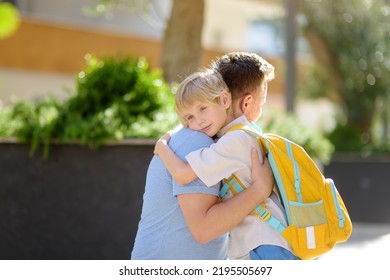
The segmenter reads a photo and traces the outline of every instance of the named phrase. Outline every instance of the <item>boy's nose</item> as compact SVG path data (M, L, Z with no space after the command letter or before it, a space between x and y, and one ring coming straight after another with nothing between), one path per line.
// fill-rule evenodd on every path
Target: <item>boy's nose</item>
M204 123L204 119L202 118L198 118L197 121L198 125L200 126Z

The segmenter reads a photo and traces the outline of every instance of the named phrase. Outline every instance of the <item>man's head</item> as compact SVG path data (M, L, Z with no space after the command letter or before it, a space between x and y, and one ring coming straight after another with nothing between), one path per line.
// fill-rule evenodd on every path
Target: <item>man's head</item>
M260 56L254 53L242 52L233 52L222 56L213 61L210 69L217 71L221 74L232 95L234 115L235 119L245 113L248 120L252 122L257 120L261 115L261 109L266 100L267 92L267 83L274 78L274 67Z

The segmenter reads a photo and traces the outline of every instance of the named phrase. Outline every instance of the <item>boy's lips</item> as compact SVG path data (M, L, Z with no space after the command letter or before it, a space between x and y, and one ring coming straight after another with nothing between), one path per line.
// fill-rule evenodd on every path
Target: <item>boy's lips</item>
M211 125L209 125L201 129L202 131L207 132L211 127Z

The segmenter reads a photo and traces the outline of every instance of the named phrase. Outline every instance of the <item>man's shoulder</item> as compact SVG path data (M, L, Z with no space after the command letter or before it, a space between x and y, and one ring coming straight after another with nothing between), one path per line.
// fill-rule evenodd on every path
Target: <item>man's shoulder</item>
M209 146L214 142L212 138L202 132L192 130L188 128L183 127L178 130L174 132L170 141L171 145L183 145L183 144L187 145L196 146L199 148L206 147L204 146Z
M177 127L173 132L172 138L173 137L192 137L194 136L207 139L207 138L211 138L205 134L205 133L193 130L189 128L183 127Z

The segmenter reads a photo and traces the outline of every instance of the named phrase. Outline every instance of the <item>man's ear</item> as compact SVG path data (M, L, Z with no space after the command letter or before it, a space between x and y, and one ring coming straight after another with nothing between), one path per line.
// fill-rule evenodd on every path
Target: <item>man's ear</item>
M250 94L246 94L243 98L240 105L241 105L240 108L245 115L250 109L252 104L254 100L252 95Z

